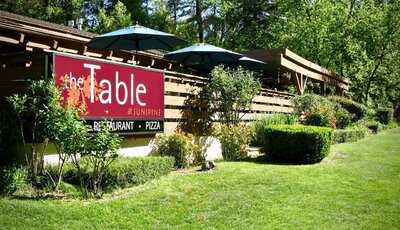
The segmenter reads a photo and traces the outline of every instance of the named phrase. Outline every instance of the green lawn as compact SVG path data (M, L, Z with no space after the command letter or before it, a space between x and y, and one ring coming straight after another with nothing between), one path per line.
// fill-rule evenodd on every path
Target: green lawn
M372 136L353 144L343 144L334 146L329 157L319 164L304 166L261 164L248 162L218 163L217 170L207 173L181 173L175 172L154 182L108 195L103 200L80 201L74 200L66 201L56 200L38 201L30 200L0 199L0 228L9 229L16 228L20 229L35 228L45 229L54 228L79 229L88 228L127 228L131 229L144 228L227 228L245 229L252 228L285 228L296 229L300 228L327 229L400 229L400 128Z

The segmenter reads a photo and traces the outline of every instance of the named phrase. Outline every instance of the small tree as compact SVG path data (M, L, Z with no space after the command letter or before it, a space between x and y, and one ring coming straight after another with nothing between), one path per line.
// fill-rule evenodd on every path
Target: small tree
M53 80L41 80L37 81L33 81L30 86L26 94L22 95L14 95L7 98L14 111L19 122L20 133L28 167L33 184L36 185L39 181L39 176L43 171L43 158L49 139L49 133L52 125L48 122L54 111L56 109L57 99L55 86ZM24 127L27 127L29 135L27 136L24 135ZM31 149L26 150L27 142L31 143Z
M260 82L254 77L254 73L250 71L247 71L240 67L236 69L225 68L222 66L215 67L211 73L211 81L208 87L208 97L209 97L212 109L218 114L222 124L234 125L238 124L245 113L246 110L250 109L251 103L254 97L260 92L261 86Z
M86 185L92 190L95 196L101 196L103 188L102 185L103 181L103 177L110 165L118 156L117 151L120 146L121 138L111 132L106 123L107 122L103 122L100 131L87 136L86 143L83 153L83 156L87 161L89 169L89 180ZM82 172L81 168L78 169Z
M23 115L26 111L27 109L26 105L27 99L27 95L19 95L15 94L7 98L7 100L14 111L15 113L17 122L19 127L18 126L19 137L22 143L23 151L24 157L25 155L25 160L27 165L30 165L30 161L28 157L29 156L26 152L26 143L24 133L24 128Z
M83 151L85 147L86 141L88 134L87 128L84 123L79 116L77 110L70 108L64 108L59 105L58 111L53 114L53 119L51 122L52 126L51 137L51 141L55 144L56 148L59 158L56 177L54 178L49 174L52 181L54 185L54 189L57 191L62 180L63 173L63 169L66 161L71 160L75 163L78 162L79 156Z

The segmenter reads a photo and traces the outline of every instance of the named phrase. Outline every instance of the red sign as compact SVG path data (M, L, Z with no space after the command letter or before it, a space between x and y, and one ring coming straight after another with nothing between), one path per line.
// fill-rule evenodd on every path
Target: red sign
M61 94L66 105L79 108L82 112L82 116L86 119L104 119L143 120L164 120L164 77L162 72L143 68L93 59L77 57L69 55L58 54L54 54L53 69L56 85L61 88Z

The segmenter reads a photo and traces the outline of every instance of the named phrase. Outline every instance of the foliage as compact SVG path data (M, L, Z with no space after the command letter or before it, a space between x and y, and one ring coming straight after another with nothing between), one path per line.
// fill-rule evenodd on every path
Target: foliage
M308 164L320 162L329 152L332 139L332 129L323 127L319 127L295 125L275 125L277 126L272 126L265 129L266 135L268 139L265 149L274 161L296 163L303 163Z
M178 132L170 135L161 135L156 138L152 151L154 155L165 156L170 156L174 157L175 161L174 166L178 168L185 168L190 166L190 164L196 163L195 161L197 156L199 155L201 151L199 147L193 143L193 136Z
M27 170L25 168L12 166L10 166L6 167L0 168L0 194L9 195L11 195L21 188L26 187L29 183L29 178Z
M80 155L84 155L84 151L87 147L86 148L88 133L87 128L84 123L84 121L80 118L77 110L73 108L64 108L59 104L58 110L53 114L51 122L51 137L50 139L56 147L57 152L59 161L58 162L58 168L57 173L54 177L50 175L50 178L53 183L53 188L57 191L62 180L63 170L64 165L66 161L72 160L76 163Z
M360 120L358 123L358 125L364 126L370 130L372 132L376 134L377 133L383 130L383 128L382 124L377 121L373 120Z
M342 129L338 129L334 130L333 135L333 143L340 143L351 142L355 142L361 139L365 138L366 134L367 136L368 131L367 129L360 127L350 127L352 128Z
M393 114L394 112L392 108L380 108L376 109L376 119L381 123L386 125L390 123L393 119Z
M344 109L339 105L340 106L336 106L335 114L336 122L336 127L340 129L343 129L350 125L352 122L352 116L348 111Z
M355 121L359 120L363 118L367 115L367 111L368 111L367 107L360 103L358 103L350 99L342 97L336 96L330 96L329 99L330 100L339 104L346 110L350 113L352 114L352 120Z
M19 129L24 151L26 151L25 143L30 142L32 147L25 154L28 167L33 184L35 185L40 182L38 176L43 173L43 158L52 128L51 119L57 108L58 102L57 92L53 80L40 80L32 82L26 94L9 96L7 99L14 111L19 122ZM24 135L24 127L28 127L30 131L28 136Z
M252 129L244 125L223 125L216 131L216 135L221 143L222 157L223 155L224 160L231 161L235 161L245 159L247 156L247 148L250 142L252 134Z
M239 229L276 229L296 229L300 226L312 229L355 229L364 228L393 229L400 225L398 204L400 200L399 187L399 176L400 154L394 154L400 150L400 129L384 131L381 135L371 135L359 142L333 146L331 153L321 164L306 166L263 164L252 162L220 162L217 169L211 173L192 172L188 173L173 173L154 182L135 188L126 189L108 194L101 200L82 201L78 199L57 200L51 199L37 200L27 199L23 200L4 198L0 198L0 217L1 227L5 229L50 229L59 226L61 216L63 228L70 229L94 228L99 229L127 228L134 229L152 229L156 226L173 229L179 226L190 229L205 229L215 226L227 227L234 226ZM379 212L367 210L380 210Z
M340 75L350 78L351 83L349 95L356 101L375 106L396 106L400 97L400 57L400 12L400 1L386 1L364 0L359 1L345 0L339 2L330 0L304 1L278 0L274 1L254 0L250 5L248 0L129 0L115 1L53 0L49 1L37 0L5 0L0 3L0 9L63 24L69 20L75 20L79 17L85 18L85 29L106 32L138 21L143 25L173 33L189 41L206 42L241 51L265 48L287 47L302 56Z
M238 124L246 110L250 109L251 103L253 99L259 92L261 88L261 84L254 76L253 72L247 71L241 68L235 69L224 68L223 66L216 66L211 73L211 81L208 86L208 92L211 109L216 112L216 113L223 124Z
M387 126L388 130L389 129L397 128L398 127L398 123L394 121L393 121L389 122L389 124Z
M211 134L213 130L212 123L212 116L215 114L209 108L210 102L209 102L205 88L201 88L203 89L199 92L192 91L190 95L185 99L184 103L184 107L182 110L182 120L179 124L179 128L182 132L189 133L197 137L202 136L207 136Z
M111 163L118 157L117 151L120 146L121 138L111 132L105 121L101 126L100 131L88 136L85 142L85 145L82 154L82 158L87 161L87 166L89 169L89 177L86 181L82 181L81 185L85 190L85 192L93 193L96 196L101 196L103 188L103 180L105 174L109 168ZM79 162L74 161L76 166L79 172L82 172L82 167Z
M108 32L125 27L126 27L132 24L131 17L131 16L124 4L120 1L116 1L118 2L115 4L110 12L103 8L100 9L97 18L97 23L95 27L93 29L94 32L99 33L103 33Z
M308 114L305 115L305 118L303 124L312 126L316 126L329 127L336 128L335 124L335 120L334 116L332 116L330 112L325 111L321 110L323 111L318 111Z
M312 94L303 94L305 95L297 96L292 99L294 105L294 109L295 113L299 116L303 116L302 123L308 125L320 126L336 128L335 104L330 101L326 98L318 95Z
M103 175L102 186L103 190L108 191L117 188L122 188L142 184L146 182L160 177L160 176L168 174L174 167L174 157L137 157L131 158L119 157L114 161L113 161ZM78 171L76 167L71 163L67 163L65 166L64 181L72 185L80 187L81 177L88 181L92 173L89 164L91 163L87 160L82 160L81 165L82 171ZM48 172L54 176L57 176L57 168L53 166L47 166L46 168Z
M284 125L282 124L291 125L297 123L297 116L289 114L273 114L271 115L265 115L257 119L256 121L252 122L251 126L253 130L253 134L251 142L251 144L257 146L262 147L265 145L264 141L266 140L265 133L265 128L266 128L273 125Z
M166 175L173 170L175 161L173 157L138 157L136 158L119 158L112 164L110 168L107 172L105 178L105 182L107 186L116 187L125 187L129 186L142 184L148 181L158 178L163 175Z
M400 123L400 102L395 109L394 112L394 117L397 122Z

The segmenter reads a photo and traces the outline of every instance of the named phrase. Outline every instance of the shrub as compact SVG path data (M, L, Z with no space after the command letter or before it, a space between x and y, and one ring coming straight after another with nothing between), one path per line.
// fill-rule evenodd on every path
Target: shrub
M118 157L117 150L120 146L122 139L115 134L111 133L108 127L106 127L106 123L102 123L100 131L88 137L85 143L82 159L87 160L87 165L90 170L90 177L85 181L81 181L82 188L86 191L91 193L92 191L95 196L101 196L103 188L103 178L111 163ZM81 168L80 161L78 162L74 161L75 165L76 165L78 170Z
M261 147L265 145L264 141L266 138L264 129L272 125L288 124L289 125L295 124L297 122L297 118L295 115L283 114L274 114L272 115L265 115L257 119L256 121L252 122L251 126L253 130L253 134L251 142L252 145Z
M279 125L268 127L265 131L268 138L266 150L273 160L281 162L298 163L306 163L306 164L319 162L328 154L332 140L332 129L323 127L295 125Z
M211 80L207 87L208 97L211 109L216 112L222 124L239 124L243 110L249 110L253 99L260 91L261 87L259 80L255 77L253 72L245 70L241 67L235 69L225 68L222 66L217 66L210 72Z
M388 129L391 129L399 127L398 126L397 122L393 121L389 122L389 124L387 126Z
M335 126L335 118L329 114L324 112L313 112L315 113L306 114L303 124L313 126L332 127L334 128Z
M371 120L362 120L358 123L362 125L363 125L371 131L376 134L377 133L383 130L383 126L379 122Z
M170 156L174 157L175 161L175 167L180 168L184 168L190 165L191 161L197 154L198 149L194 143L193 144L193 139L191 135L187 135L183 133L178 132L171 135L162 135L156 138L155 143L153 149L153 154L161 156Z
M376 111L376 119L381 123L386 125L390 123L393 119L393 109L391 108L378 108Z
M358 127L351 127L353 128L344 129L340 129L334 130L333 137L333 143L337 143L354 142L364 138L366 135L368 131L364 128Z
M330 96L329 99L330 100L339 104L351 114L352 114L352 117L353 121L356 121L361 119L365 117L367 113L368 108L364 105L356 102L350 99L342 97L336 96Z
M399 102L395 108L394 113L394 117L396 121L396 122L400 123L400 104Z
M330 101L326 98L318 95L310 94L306 94L304 95L298 96L292 99L294 106L294 110L299 116L303 116L302 123L307 125L320 126L331 127L336 128L335 108L335 104Z
M336 109L335 118L336 116L336 128L343 129L350 125L352 120L352 116L348 111L344 109L340 106L339 105Z
M160 177L167 174L173 170L175 161L173 157L148 157L126 158L121 157L116 160L111 166L107 172L105 178L105 182L108 187L125 187L135 185L142 184L146 182Z
M119 157L109 165L110 166L103 175L102 186L105 190L110 190L116 188L122 188L135 185L142 184L153 179L159 178L160 176L168 174L174 167L174 157L132 157L134 158ZM80 178L84 178L89 179L92 173L87 161L86 159L81 162L82 170L78 171L76 167L70 163L65 164L63 181L76 186L80 186ZM46 169L49 173L56 174L57 172L57 168L53 166L47 166Z
M251 138L251 128L244 125L235 125L231 126L227 125L222 125L218 130L216 134L221 143L222 153L224 160L230 161L234 161L243 159L247 157L247 148L250 142Z
M5 167L0 169L0 193L6 195L10 195L14 193L18 190L25 187L29 184L28 181L29 181L28 176L28 172L25 168L17 167Z

